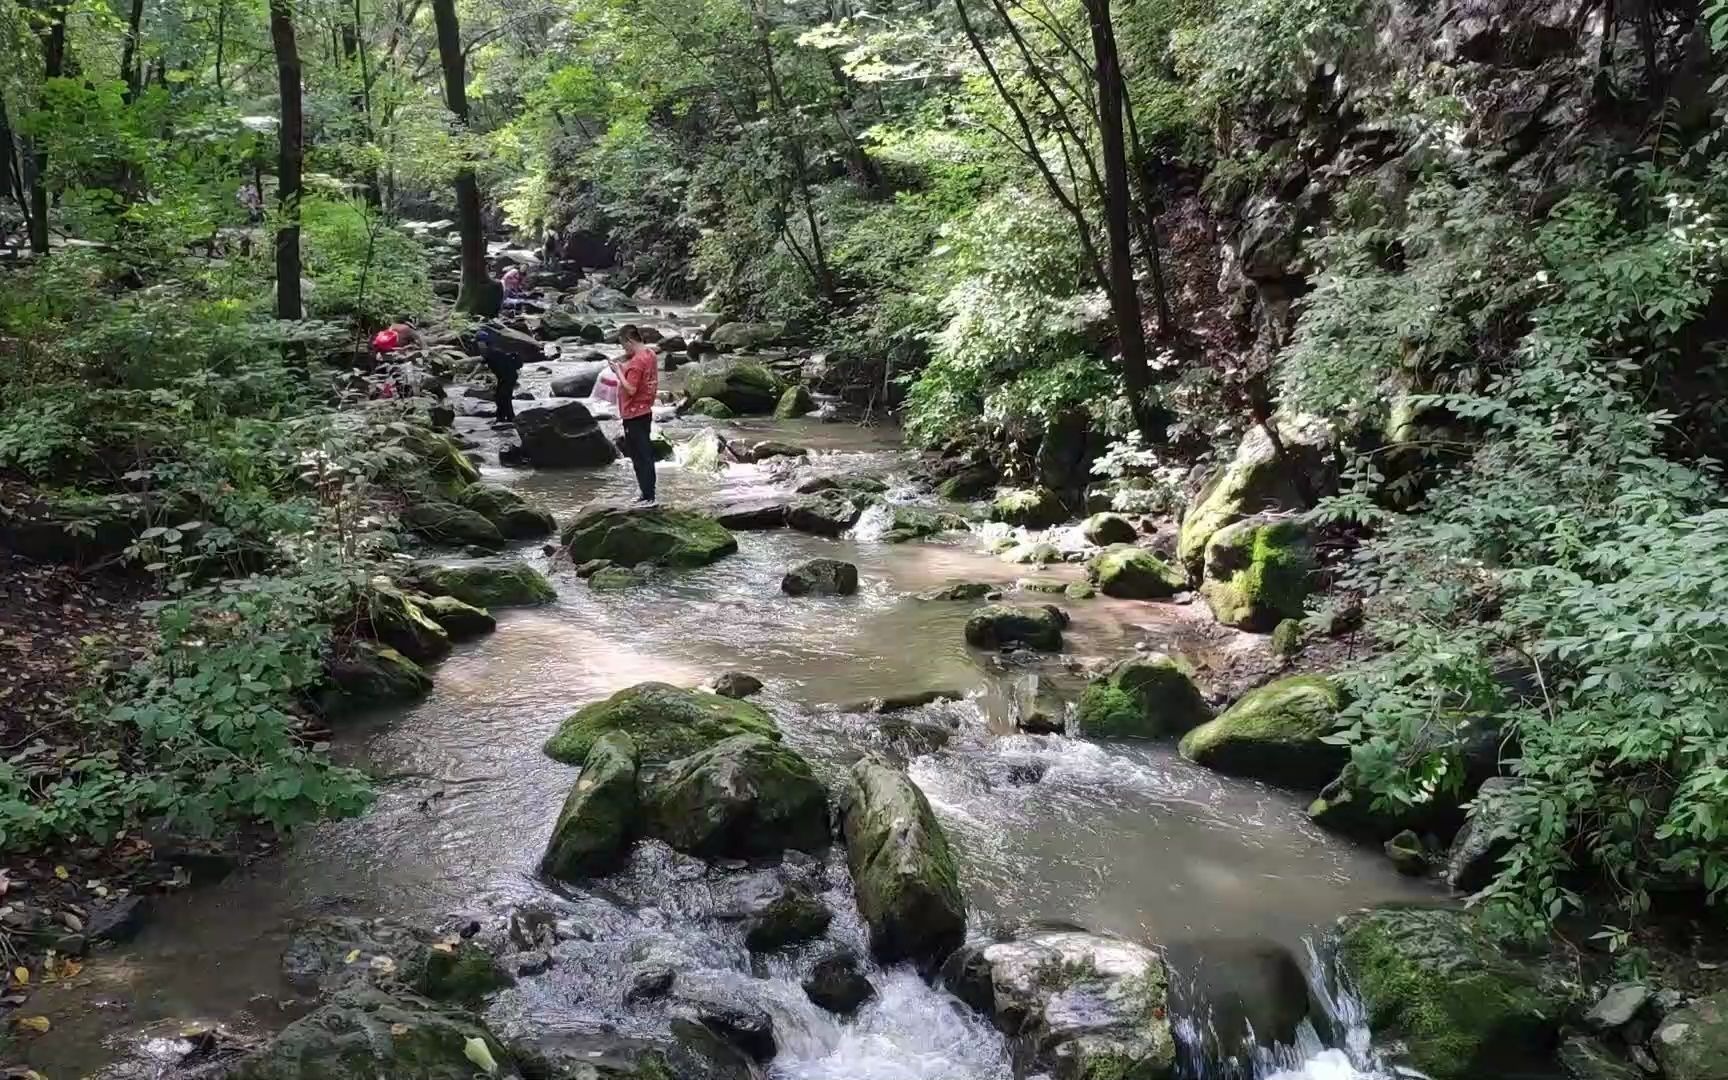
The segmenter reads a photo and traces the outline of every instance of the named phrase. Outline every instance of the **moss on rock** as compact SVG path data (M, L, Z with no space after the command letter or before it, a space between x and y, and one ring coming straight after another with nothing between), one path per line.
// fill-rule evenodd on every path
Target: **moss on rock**
M326 667L327 685L319 696L319 709L325 716L342 717L374 708L407 703L416 700L430 690L433 681L418 665L394 649L376 642L361 640L352 642L344 654L330 661Z
M1343 702L1341 690L1330 680L1320 676L1306 675L1281 679L1246 694L1221 716L1188 732L1179 746L1182 757L1217 771L1256 778L1292 787L1319 790L1338 774L1349 757L1345 749L1321 741L1334 731Z
M733 361L701 365L690 372L686 385L687 399L694 403L704 399L717 400L738 415L764 415L774 411L782 394L782 386L779 379L763 364Z
M363 595L363 605L366 622L375 638L417 663L427 663L441 659L451 651L451 640L445 629L412 598L388 578L381 575L371 579Z
M1184 516L1178 538L1177 558L1190 578L1198 581L1202 575L1206 548L1215 532L1227 525L1262 511L1307 509L1310 499L1327 493L1336 485L1335 470L1332 464L1330 432L1323 420L1311 417L1275 419L1285 453L1280 454L1267 433L1257 425L1243 439L1231 462L1210 482Z
M446 632L451 641L459 642L471 639L493 631L496 627L496 620L489 612L452 596L426 597L420 605L423 611Z
M608 872L621 863L633 838L639 812L637 745L625 731L611 731L596 739L584 760L580 776L564 802L540 866L544 874L561 880L573 881Z
M432 543L458 547L474 546L495 550L505 546L505 538L495 525L480 514L451 502L430 500L411 505L400 513L399 520L408 531Z
M565 720L543 748L548 756L571 765L584 761L596 740L608 732L623 731L632 737L643 760L662 762L696 753L720 741L740 734L755 734L777 740L780 736L772 717L751 703L696 690L685 689L651 681L623 689L605 700L589 704Z
M606 506L585 511L566 527L561 538L577 565L595 559L609 559L621 565L638 565L644 561L675 568L702 567L738 550L734 534L706 515L694 511Z
M1569 1000L1551 986L1541 968L1514 960L1507 947L1484 930L1476 913L1454 909L1381 908L1346 918L1340 931L1338 960L1341 971L1362 1000L1375 1035L1404 1043L1409 1063L1436 1080L1478 1080L1482 1077L1513 1075L1549 1064Z
M794 419L805 415L815 410L817 406L808 389L800 384L789 387L784 391L775 407L773 416L777 419Z
M1305 528L1297 521L1260 514L1218 529L1207 545L1201 594L1219 622L1236 628L1258 632L1272 631L1284 619L1299 619L1312 586L1313 550Z
M711 397L694 399L685 410L688 414L706 417L712 419L733 419L737 414L723 402Z
M1182 573L1164 562L1149 550L1128 544L1120 544L1103 550L1087 562L1087 579L1106 596L1133 599L1157 599L1169 597L1187 586Z
M1187 670L1179 662L1164 654L1151 654L1124 659L1108 676L1093 681L1083 694L1076 713L1082 734L1100 738L1153 738L1183 734L1210 719L1212 713Z
M460 491L452 501L466 509L476 512L492 523L504 537L512 539L528 539L551 535L555 529L555 521L549 512L531 505L514 491L496 484L475 483Z
M524 561L509 559L489 559L475 562L448 565L426 562L415 563L412 572L413 580L422 590L435 595L451 596L475 607L489 609L517 606L532 606L551 602L556 599L556 591L545 576Z
M990 507L990 520L1028 528L1043 528L1058 524L1067 519L1068 513L1057 493L1046 488L1012 490L999 494Z
M1119 544L1131 544L1136 540L1138 532L1134 525L1123 516L1108 511L1094 514L1087 518L1082 527L1083 534L1088 542L1101 547Z
M872 950L885 963L912 961L929 970L964 941L966 915L954 858L945 835L924 795L904 772L868 758L852 767L843 808L843 832L859 911L867 926Z
M773 856L788 848L814 852L826 846L829 840L826 792L806 758L771 739L755 733L732 736L671 764L656 778L645 795L645 815L654 834L677 850L707 857L738 857Z
M1062 630L1066 622L1059 610L1049 605L1035 608L1017 607L1006 605L992 605L975 611L964 626L965 641L978 648L995 649L1019 645L1045 651L1058 651L1062 646Z

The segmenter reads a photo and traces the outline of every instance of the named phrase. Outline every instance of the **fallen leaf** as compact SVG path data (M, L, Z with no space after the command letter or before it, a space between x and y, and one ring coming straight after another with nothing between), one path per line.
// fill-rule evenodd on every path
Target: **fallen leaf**
M477 1037L469 1037L466 1041L464 1049L465 1057L489 1075L495 1075L498 1071L499 1066L490 1051L484 1039Z
M353 949L346 955L344 963L351 964L357 961L361 954L361 950L357 949Z
M28 986L31 978L29 968L22 966L18 966L13 969L12 976L15 983L20 986Z
M400 1023L396 1023L391 1025L390 1031L393 1036L399 1037L407 1034L410 1030L408 1025Z
M385 975L395 973L396 965L393 959L386 955L379 955L371 958L369 965L371 969Z
M69 879L70 874L67 868L62 865L57 865L54 869L54 874L57 879L64 881Z
M62 961L57 970L60 979L70 979L80 974L82 967L82 961L68 958Z
M20 1018L15 1021L17 1027L39 1034L43 1034L49 1031L51 1027L51 1022L47 1017L38 1015Z
M455 949L454 945L446 942L438 942L431 946L432 950L444 953L453 953Z
M61 918L64 924L73 932L80 932L83 928L83 922L78 916L69 911L61 912Z

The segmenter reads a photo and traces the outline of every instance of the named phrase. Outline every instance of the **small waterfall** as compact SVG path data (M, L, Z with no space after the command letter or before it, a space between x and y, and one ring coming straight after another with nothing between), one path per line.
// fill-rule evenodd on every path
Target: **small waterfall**
M885 503L878 503L865 510L853 528L853 537L860 541L879 541L894 524L895 517L893 508Z
M724 459L720 434L711 429L704 429L693 436L673 444L673 456L675 463L684 469L695 472L718 473L724 469Z
M1389 1080L1396 1075L1373 1052L1366 1016L1360 1001L1331 974L1331 965L1310 939L1304 938L1305 973L1310 1014L1299 1022L1290 1041L1263 1041L1247 1021L1221 1028L1212 1004L1193 977L1172 987L1175 1032L1178 1046L1178 1075L1185 1080Z

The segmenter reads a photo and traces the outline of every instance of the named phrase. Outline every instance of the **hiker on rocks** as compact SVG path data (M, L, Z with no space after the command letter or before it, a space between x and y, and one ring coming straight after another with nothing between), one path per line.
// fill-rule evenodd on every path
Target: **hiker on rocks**
M512 265L503 273L501 281L506 302L522 299L526 282L526 275L520 266Z
M623 424L625 448L633 466L641 493L636 506L656 506L656 465L651 438L652 408L657 398L659 361L657 351L643 341L639 329L634 325L624 325L618 334L625 351L624 360L610 364L619 386L618 411Z
M496 383L495 397L496 409L495 426L515 423L514 398L519 372L526 362L545 358L537 342L523 335L516 335L494 324L487 323L476 331L475 339L482 362L494 376Z

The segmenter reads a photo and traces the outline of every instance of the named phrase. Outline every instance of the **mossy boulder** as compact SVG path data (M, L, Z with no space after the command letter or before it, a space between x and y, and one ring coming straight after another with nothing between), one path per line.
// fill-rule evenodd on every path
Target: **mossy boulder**
M1180 735L1211 719L1211 711L1184 666L1167 655L1153 653L1129 658L1118 664L1108 676L1095 680L1087 687L1077 707L1076 715L1082 734L1099 738L1154 738Z
M1302 621L1297 618L1286 618L1277 623L1272 632L1271 644L1274 654L1282 658L1294 657L1301 652L1306 642L1306 632Z
M883 963L910 961L930 971L964 941L966 917L953 854L926 797L904 772L868 758L852 767L842 810L843 833L858 907L867 927L872 950Z
M490 609L518 606L533 606L553 602L557 597L556 591L546 577L524 561L511 559L488 559L479 561L450 565L427 562L415 563L412 572L413 581L423 590L434 595L451 596L475 607Z
M752 952L773 952L820 938L827 930L834 915L822 901L800 886L787 886L780 896L753 917L746 933L746 947Z
M580 564L595 559L609 559L620 565L638 565L644 561L675 568L689 568L707 565L737 550L737 541L731 532L706 515L690 510L604 506L586 510L566 527L561 538L575 563Z
M1167 1080L1175 1074L1176 1047L1168 1005L1168 972L1158 953L1142 945L1081 931L1037 931L1013 940L968 946L953 954L943 968L943 982L959 999L990 1017L997 1027L1014 1040L1014 1058L1028 1066L1026 1072L1088 1080Z
M603 592L628 590L647 583L650 579L649 575L633 567L608 564L589 573L586 577L589 587L594 590Z
M798 497L788 504L785 516L786 525L796 530L822 536L838 537L857 523L863 511L858 500L841 491L824 491L817 494Z
M1315 561L1307 530L1299 521L1272 515L1257 515L1218 529L1207 545L1201 594L1219 622L1236 628L1258 632L1270 632L1284 620L1301 618L1311 588Z
M969 618L964 628L965 640L977 648L998 649L1020 645L1043 651L1059 651L1062 646L1062 630L1067 623L1059 609L1049 605L1034 608L1005 605L992 605L975 611Z
M1728 990L1696 1000L1687 1007L1669 1013L1659 1024L1652 1039L1653 1048L1667 1080L1728 1080Z
M707 340L716 348L723 351L757 349L773 344L785 335L786 327L780 323L732 321L723 323L712 330L707 336Z
M787 388L781 396L774 410L774 418L779 419L795 419L816 410L817 406L807 387L796 385Z
M697 690L684 689L650 681L621 690L605 700L587 705L564 721L543 748L548 755L567 764L583 763L597 739L608 732L621 731L630 734L643 761L663 762L693 754L733 736L751 733L778 740L779 732L771 717L751 703Z
M931 537L946 531L965 529L965 522L954 515L938 513L916 507L896 505L887 508L889 523L879 539L887 543L901 543Z
M711 397L704 397L692 401L685 410L688 414L705 417L712 419L732 419L737 415L730 407L723 402Z
M453 596L435 596L426 598L420 605L425 614L442 628L451 641L456 642L470 640L490 632L496 628L496 620L487 610L467 603Z
M1065 561L1064 553L1053 544L1041 541L1016 544L998 555L1002 561L1019 565L1045 566Z
M1270 422L1277 428L1284 451L1281 455L1264 429L1256 425L1246 434L1229 464L1210 481L1184 515L1178 539L1177 559L1191 579L1201 579L1206 549L1214 534L1224 526L1264 511L1290 511L1310 508L1313 499L1329 494L1337 484L1329 427L1316 417L1279 417Z
M554 878L572 882L609 872L622 863L633 838L639 817L638 762L635 743L625 731L612 731L596 739L583 762L581 774L563 804L541 864L542 873Z
M1476 912L1459 910L1391 907L1347 917L1341 925L1337 956L1341 973L1363 1002L1371 1028L1379 1039L1401 1043L1408 1063L1436 1080L1479 1080L1484 1077L1542 1073L1552 1060L1561 1022L1571 1004L1537 965L1518 961L1508 947L1485 931Z
M645 817L653 834L678 850L707 857L749 857L777 855L787 847L811 852L825 847L830 839L826 792L807 760L791 749L757 733L733 736L669 765L653 782L644 796Z
M784 388L772 371L762 364L740 361L704 364L691 370L686 383L687 400L693 403L706 399L716 400L738 415L764 415L772 413L779 403Z
M1128 544L1119 544L1101 551L1086 562L1087 579L1106 596L1130 599L1158 599L1170 597L1187 586L1183 574L1163 561L1151 551Z
M991 520L1028 528L1044 528L1058 524L1067 519L1068 513L1057 493L1046 488L1015 489L1001 493L991 503L989 515Z
M318 696L319 711L328 717L342 717L370 709L408 703L418 699L431 689L432 681L420 666L389 646L374 641L356 640L341 655L326 663L327 684Z
M442 659L452 648L449 634L418 603L388 578L380 575L372 578L362 596L363 614L372 636L417 663L427 663Z
M1138 536L1138 531L1128 519L1118 514L1106 512L1092 514L1082 525L1082 533L1089 543L1102 547L1120 544L1132 544Z
M481 474L449 434L417 429L404 439L404 445L418 460L429 476L455 489L479 482Z
M470 1045L479 1042L497 1067L497 1078L521 1076L505 1047L472 1013L444 1006L412 994L392 994L364 987L343 991L311 1013L289 1025L262 1050L243 1059L229 1075L236 1080L406 1080L471 1080L481 1070L471 1056Z
M281 957L282 973L289 984L303 991L328 993L363 985L387 991L407 991L433 1000L473 1004L513 981L490 953L471 941L452 935L442 935L386 917L322 916L296 926Z
M530 539L551 535L555 530L555 521L549 512L531 505L514 491L499 485L479 483L468 486L457 494L453 500L456 504L480 514L493 524L503 536L509 539Z
M981 599L990 593L1001 590L1001 585L982 582L954 582L947 585L919 593L915 598L921 601L968 601Z
M937 493L943 498L958 501L965 501L979 498L996 486L1000 474L993 464L985 462L966 466L937 485Z
M1335 730L1344 699L1337 684L1322 676L1306 675L1283 678L1247 693L1219 717L1189 731L1178 747L1183 758L1220 772L1259 779L1289 787L1318 790L1335 778L1348 760L1347 749L1321 741Z
M433 543L457 547L474 546L494 550L504 548L506 539L494 524L480 514L451 502L439 500L429 500L413 504L400 513L399 519L404 528L419 537Z

